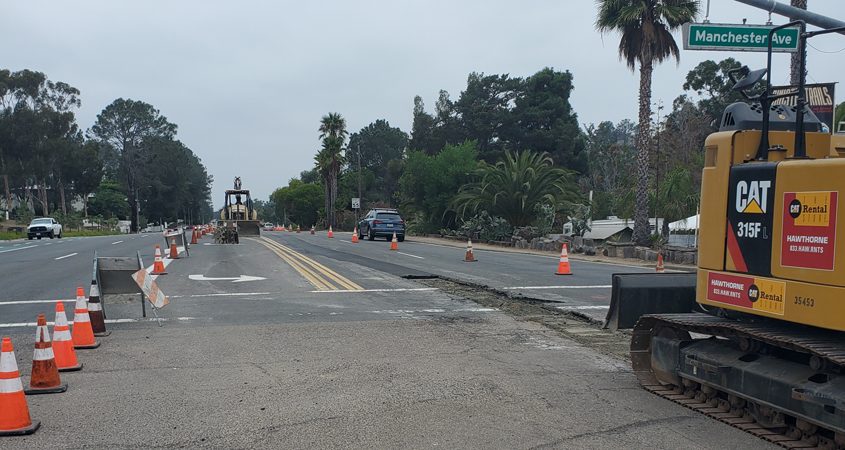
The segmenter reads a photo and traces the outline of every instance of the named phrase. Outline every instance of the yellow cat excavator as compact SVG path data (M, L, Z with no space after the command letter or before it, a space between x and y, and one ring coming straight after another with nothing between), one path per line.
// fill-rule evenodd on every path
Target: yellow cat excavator
M632 368L642 385L651 391L789 447L812 446L836 449L845 448L845 216L844 198L845 192L845 136L830 133L806 106L804 76L792 95L797 95L797 106L775 105L771 85L771 48L767 69L738 69L730 73L735 88L749 101L731 104L724 112L719 131L706 138L702 186L698 266L691 286L673 286L659 273L626 285L614 283L612 313L625 315L624 297L653 300L664 294L663 301L691 312L642 315L634 326L631 347ZM800 27L801 33L799 56L804 54L807 39L819 34L845 31L845 27L806 33L804 22L795 21L777 28ZM639 312L679 311L650 305ZM805 73L802 55L800 72Z

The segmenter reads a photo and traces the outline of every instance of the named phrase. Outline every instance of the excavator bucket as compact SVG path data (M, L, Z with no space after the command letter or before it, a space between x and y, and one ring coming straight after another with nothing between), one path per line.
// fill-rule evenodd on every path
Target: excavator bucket
M611 304L603 328L612 330L633 328L641 316L647 314L678 313L685 313L692 312L696 307L695 297L696 273L689 273L639 273L613 274L612 280Z

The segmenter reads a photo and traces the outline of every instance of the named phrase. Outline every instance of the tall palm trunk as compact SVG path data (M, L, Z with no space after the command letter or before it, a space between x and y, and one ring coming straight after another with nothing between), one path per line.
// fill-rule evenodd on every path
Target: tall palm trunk
M800 73L800 59L801 55L797 52L791 54L790 71L790 84L796 87L799 83ZM791 0L791 6L805 10L807 9L807 0ZM806 59L806 50L803 55ZM789 20L795 20L793 17Z
M650 134L652 79L653 66L650 58L643 57L640 68L639 115L639 124L637 136L637 155L636 160L637 164L636 171L637 178L635 198L634 230L632 239L638 245L649 245L650 237L650 226L648 220L648 195Z
M333 169L331 179L331 198L330 202L331 208L331 223L333 227L337 227L335 212L334 208L335 206L337 195L337 190L338 170Z

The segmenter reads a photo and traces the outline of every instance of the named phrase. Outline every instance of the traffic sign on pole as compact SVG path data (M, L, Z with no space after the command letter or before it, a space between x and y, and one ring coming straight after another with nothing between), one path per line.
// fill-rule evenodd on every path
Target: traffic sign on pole
M705 23L686 23L683 27L683 48L689 50L710 50L749 51L766 52L768 47L768 34L774 25L721 24ZM772 52L797 52L799 41L799 29L794 27L777 30L772 37Z
M351 205L352 209L360 209L360 198L352 198L351 201Z

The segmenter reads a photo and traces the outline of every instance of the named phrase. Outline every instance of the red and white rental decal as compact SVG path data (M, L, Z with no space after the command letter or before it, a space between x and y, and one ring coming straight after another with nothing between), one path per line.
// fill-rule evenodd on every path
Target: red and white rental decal
M822 270L834 270L838 195L837 191L816 191L812 192L784 192L784 205L781 248L781 265L791 267Z

